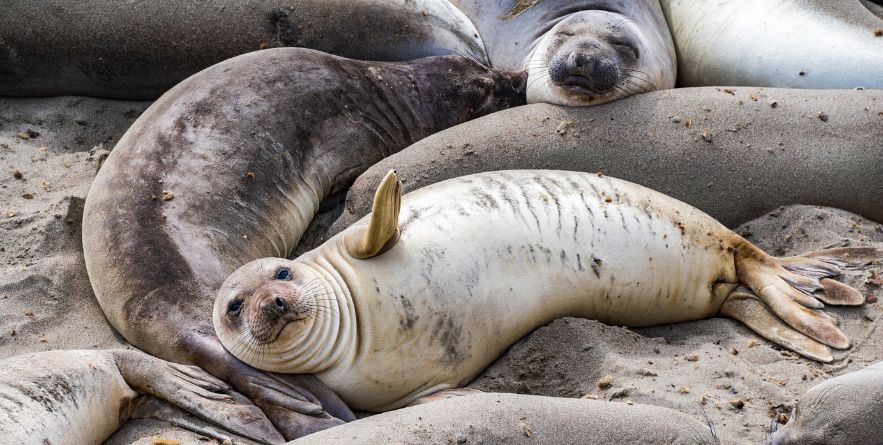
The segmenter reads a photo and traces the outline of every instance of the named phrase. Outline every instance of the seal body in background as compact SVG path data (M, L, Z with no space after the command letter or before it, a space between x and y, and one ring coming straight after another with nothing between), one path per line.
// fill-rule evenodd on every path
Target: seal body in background
M209 66L240 54L267 48L289 46L310 48L345 57L364 60L401 61L437 55L461 55L486 63L483 45L472 23L446 0L284 0L269 2L250 0L218 0L214 1L164 0L131 1L101 0L80 1L43 0L39 1L6 1L1 9L6 17L0 30L0 95L23 96L80 95L120 99L153 100L185 78Z
M678 86L733 85L820 89L883 88L883 37L877 35L877 30L883 27L883 22L857 0L785 0L779 1L757 0L725 0L710 2L702 0L660 0L678 52Z
M49 444L100 444L131 417L136 416L144 395L156 397L227 430L261 443L280 443L282 438L260 410L225 384L196 367L170 363L133 350L58 350L11 357L0 361L0 428L4 443L44 445ZM220 441L229 439L230 435L215 429L202 429L202 433Z
M96 297L111 324L133 345L164 359L199 365L256 402L288 439L341 422L322 413L322 408L335 417L351 418L348 408L311 376L277 376L252 369L224 350L211 328L211 305L218 288L235 268L255 258L289 255L324 198L345 191L355 177L377 161L430 134L475 117L524 102L525 73L491 69L460 56L431 57L404 63L365 62L346 59L307 49L279 48L244 54L208 68L176 86L145 111L121 139L102 166L87 196L83 219L83 244L87 269Z
M376 186L390 169L396 170L407 192L450 178L498 169L530 169L545 168L600 172L646 186L695 206L731 228L785 205L798 204L830 206L860 214L877 222L883 222L883 209L877 197L883 195L883 160L883 115L883 91L817 90L705 87L651 92L596 107L582 109L535 104L504 111L440 132L370 167L351 187L341 215L331 228L331 234L339 232L369 213Z
M528 102L542 102L573 106L587 106L600 104L642 92L675 87L676 59L671 37L664 16L657 0L454 0L455 4L474 22L485 44L492 65L500 68L529 70Z
M879 362L864 369L829 379L809 389L799 401L792 420L772 435L768 443L772 445L824 444L835 445L860 444L878 445L883 443L883 362Z

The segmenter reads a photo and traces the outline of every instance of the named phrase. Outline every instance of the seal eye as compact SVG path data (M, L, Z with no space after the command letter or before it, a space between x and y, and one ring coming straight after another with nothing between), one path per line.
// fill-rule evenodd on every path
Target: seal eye
M229 303L228 308L228 315L234 315L232 316L238 315L241 309L242 304L242 300L234 300Z
M291 277L291 273L290 269L286 268L280 268L276 273L274 277L275 279L280 280L289 280Z

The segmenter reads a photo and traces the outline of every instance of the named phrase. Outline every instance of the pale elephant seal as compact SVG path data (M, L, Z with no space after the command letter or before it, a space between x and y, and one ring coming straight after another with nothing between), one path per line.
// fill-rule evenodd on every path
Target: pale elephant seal
M176 86L144 112L117 144L99 172L87 196L83 219L83 246L88 273L98 301L113 326L133 345L166 359L196 364L228 383L259 405L287 439L340 422L332 418L303 416L296 413L321 414L320 405L335 417L352 418L347 408L310 376L275 376L252 369L225 351L212 331L210 316L213 297L225 278L242 263L266 256L286 256L297 244L300 236L325 197L345 191L353 179L370 165L425 136L480 115L524 102L525 74L489 69L469 59L453 56L427 58L409 63L360 62L305 49L281 48L245 54L208 68Z
M350 58L365 60L403 61L429 56L458 54L485 63L487 58L477 31L468 18L446 0L278 0L270 2L247 0L182 1L154 0L121 2L116 0L43 0L3 2L2 12L6 18L0 28L0 95L25 96L78 95L133 99L154 99L185 78L211 65L243 53L271 47L290 46L305 47Z
M612 101L642 92L674 87L676 78L676 58L673 43L662 11L657 0L452 0L474 22L485 44L492 67L529 70L530 76L527 98L529 103L542 102L573 106L589 106Z
M883 88L883 38L876 35L883 23L857 0L721 0L710 2L703 0L660 0L674 39L678 61L678 82L679 86L736 85L796 88Z
M314 434L295 441L288 445L329 444L352 444L355 436L360 443L387 444L440 444L444 443L489 444L558 444L577 443L587 445L628 444L716 444L716 438L707 425L685 414L663 407L592 400L560 398L513 394L490 393L458 397L372 416L346 425Z
M497 169L562 169L604 173L635 182L693 205L731 227L760 216L782 205L803 204L838 207L883 223L883 209L877 197L883 196L883 152L880 148L883 131L883 91L829 91L708 87L651 92L594 108L578 109L537 104L496 113L433 135L373 166L356 181L347 196L346 207L331 232L339 232L367 214L377 185L390 168L399 172L406 192L450 178ZM820 111L829 117L826 122L817 118Z
M816 257L773 258L699 210L642 186L596 174L546 170L512 170L464 176L425 187L403 197L393 171L388 174L377 191L372 214L296 260L265 258L243 265L223 283L214 305L214 325L222 344L236 356L258 368L282 372L312 372L356 410L383 411L402 407L424 396L466 384L522 336L564 315L589 318L610 324L636 327L690 321L722 314L739 320L761 335L810 359L831 361L829 346L845 350L851 342L820 309L823 303L857 305L864 303L862 293L827 277L839 276L838 261L827 257L840 252L823 252ZM883 251L846 250L857 258L883 256Z
M879 362L864 369L833 378L811 388L799 401L793 419L785 426L772 435L769 442L772 445L846 445L857 444L878 445L883 444L883 362Z
M138 351L122 350L59 350L17 356L0 361L0 432L4 443L44 445L79 444L100 444L122 425L133 413L141 402L141 395L150 395L166 401L198 417L244 437L264 443L281 443L283 439L260 410L241 396L231 391L230 387L198 368L163 361Z

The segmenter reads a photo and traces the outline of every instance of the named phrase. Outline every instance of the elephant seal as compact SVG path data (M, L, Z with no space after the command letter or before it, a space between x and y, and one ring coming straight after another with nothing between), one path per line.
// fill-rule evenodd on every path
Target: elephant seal
M324 199L344 191L355 177L373 163L434 132L478 116L524 102L525 73L493 70L459 56L430 57L407 63L361 62L304 49L278 48L245 54L210 67L176 86L146 110L120 140L99 171L87 197L83 217L83 246L87 269L96 297L111 324L131 343L152 354L173 361L195 364L230 384L262 408L287 439L340 423L337 419L298 414L320 414L322 405L334 417L352 418L348 408L311 376L276 376L254 370L227 353L212 332L210 316L213 297L225 278L238 266L257 257L288 255Z
M166 401L196 416L244 437L264 443L281 443L283 439L260 410L241 396L231 391L230 387L196 367L166 362L138 351L126 350L58 350L17 356L0 361L0 432L5 443L28 444L100 444L132 416L143 399L140 395L150 395Z
M618 444L715 444L715 437L709 427L687 415L671 409L649 405L513 394L490 393L457 397L373 416L296 440L289 445L330 444L351 444L355 436L363 443L411 444L442 443L527 444L543 443L552 444L579 443L587 445Z
M880 445L883 441L883 362L879 362L864 369L833 378L811 388L799 401L793 419L784 427L773 434L768 443L774 445L818 444L835 445L861 444Z
M883 208L875 197L883 195L883 151L879 150L883 132L883 91L829 91L707 87L651 92L586 110L537 104L504 111L438 133L374 165L355 181L338 221L331 227L331 234L341 231L368 213L376 186L390 168L398 171L406 192L446 179L496 169L561 169L601 172L649 187L695 206L731 228L787 204L821 205L841 208L883 223ZM818 118L820 111L829 117L826 122Z
M209 66L240 54L270 47L293 46L310 48L345 57L364 60L401 61L437 55L463 55L486 64L487 57L477 31L468 19L446 0L281 0L266 2L249 0L179 1L153 0L130 2L110 0L78 1L45 0L38 2L4 2L3 12L8 18L0 31L0 95L24 96L78 95L123 99L153 100L185 78Z
M697 209L642 186L596 174L546 170L511 170L464 176L424 187L401 198L401 187L391 171L378 188L371 215L295 260L264 258L243 265L224 282L215 301L213 319L218 338L234 355L258 368L280 372L313 373L356 410L385 411L402 407L424 396L466 384L521 337L555 319L568 316L596 319L608 324L639 327L696 320L719 314L737 319L767 339L812 359L826 362L832 359L828 346L845 350L851 343L820 308L827 304L861 305L865 298L859 291L829 278L839 274L837 257L853 255L856 260L883 257L883 252L871 248L819 252L810 257L773 258Z
M842 88L883 88L883 39L874 35L883 23L857 0L785 0L772 2L765 0L723 0L710 3L703 0L660 0L674 40L678 59L678 86L734 85L825 89Z
M572 106L590 106L612 101L642 92L674 87L676 78L676 57L670 33L657 0L452 0L474 22L485 44L492 67L529 70L530 76L527 98L529 103L542 102Z

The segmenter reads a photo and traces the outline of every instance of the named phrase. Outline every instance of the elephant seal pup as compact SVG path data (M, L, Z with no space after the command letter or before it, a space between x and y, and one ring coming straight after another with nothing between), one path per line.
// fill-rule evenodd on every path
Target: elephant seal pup
M707 425L683 413L659 406L515 394L490 393L457 397L368 417L343 426L317 433L295 441L289 445L328 444L350 444L356 436L361 443L414 444L424 443L549 444L579 443L588 445L617 444L715 444L715 437Z
M321 415L320 405L335 417L352 418L350 411L332 394L311 376L275 376L252 369L225 351L213 333L210 316L213 297L225 278L239 265L259 257L289 255L323 199L344 192L354 178L372 164L425 136L472 118L524 102L525 73L493 70L459 56L427 58L407 63L360 62L305 49L279 48L245 54L208 68L176 86L145 111L121 139L102 166L87 196L83 219L83 244L87 269L96 297L111 324L131 343L152 354L173 361L196 364L236 388L262 408L287 439L341 422Z
M390 168L399 172L406 192L450 178L497 169L562 169L604 173L637 183L686 202L731 227L760 216L780 206L794 204L822 205L844 209L883 223L883 208L875 197L883 196L883 150L879 150L883 134L883 91L828 91L740 88L727 89L707 87L652 92L585 110L537 104L504 111L443 131L381 161L359 177L348 194L345 209L330 231L337 233L367 214L377 185ZM825 112L826 122L817 116Z
M772 2L767 0L724 0L712 2L701 0L660 0L677 49L679 86L733 85L828 89L839 88L883 88L883 39L874 35L883 23L857 0L785 0Z
M196 367L166 362L138 351L124 350L58 350L17 356L0 361L0 432L5 443L28 444L100 444L130 417L142 401L140 395L150 395L166 401L200 418L247 438L264 443L282 443L282 438L260 409L230 390L228 386Z
M572 106L590 106L612 101L642 92L675 87L676 59L673 43L658 0L453 0L455 4L474 22L485 44L493 67L529 70L530 76L527 98L529 103L542 102Z
M798 403L794 417L787 425L773 434L768 442L772 445L818 444L837 445L860 444L883 444L883 366L883 362L879 362L864 369L833 378L813 387L802 397Z
M831 361L829 346L845 350L851 342L820 309L824 304L861 305L865 299L860 292L829 278L840 274L833 255L844 256L842 252L822 252L816 257L773 258L697 209L639 185L597 174L546 170L511 170L464 176L425 187L400 198L401 188L391 171L377 190L372 214L296 260L265 258L243 265L225 281L214 304L214 325L222 344L236 356L258 368L280 372L313 373L356 410L383 411L402 407L424 396L466 384L521 337L555 319L568 316L596 319L608 324L639 327L696 320L720 314L739 320L763 336L810 359ZM883 254L871 248L845 251L859 259Z
M293 46L310 48L345 57L363 60L402 61L437 55L463 55L486 64L487 57L477 31L467 17L446 0L279 0L271 2L228 0L205 2L153 0L130 2L111 0L72 1L62 0L44 0L39 2L4 2L3 13L8 17L0 31L0 95L23 96L81 95L123 99L154 99L185 78L209 66L240 54L270 47Z

